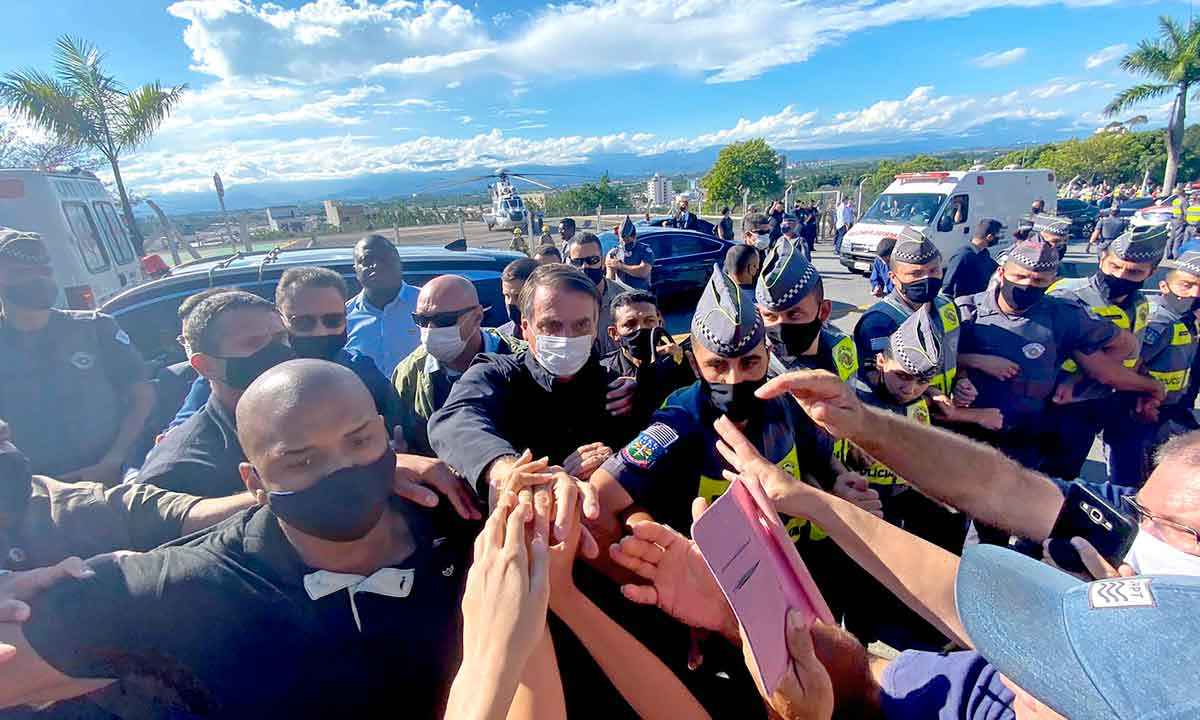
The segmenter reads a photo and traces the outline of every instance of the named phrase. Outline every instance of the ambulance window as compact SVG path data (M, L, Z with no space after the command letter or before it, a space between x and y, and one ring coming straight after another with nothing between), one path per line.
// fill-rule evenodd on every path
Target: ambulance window
M967 222L969 214L969 197L966 195L958 195L952 197L943 211L938 223L937 230L943 232L951 230L954 226Z
M107 240L114 259L120 265L128 264L134 260L134 254L125 230L114 208L110 203L102 202L94 202L93 206L100 221L102 230Z
M98 273L110 267L108 256L100 239L94 222L86 205L76 202L64 202L62 205L67 219L71 227L75 246L79 252L87 269L93 273Z

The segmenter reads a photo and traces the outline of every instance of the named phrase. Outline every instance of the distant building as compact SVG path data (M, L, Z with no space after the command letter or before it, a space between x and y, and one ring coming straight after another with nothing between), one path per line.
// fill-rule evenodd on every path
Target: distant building
M653 206L660 207L668 206L671 202L673 195L673 190L671 180L657 173L647 182L647 195Z
M305 219L301 214L299 208L294 206L284 206L268 207L266 211L268 224L271 231L280 232L303 232L305 227Z
M340 227L344 224L352 224L359 221L368 220L375 215L375 210L364 205L344 205L339 202L326 199L323 203L326 215L326 222L332 227Z

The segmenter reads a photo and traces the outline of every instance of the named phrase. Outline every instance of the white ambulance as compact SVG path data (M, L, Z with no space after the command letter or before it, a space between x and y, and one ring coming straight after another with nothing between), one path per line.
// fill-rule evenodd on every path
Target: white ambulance
M141 265L122 218L121 210L95 175L86 171L46 171L27 169L0 169L0 226L39 233L46 245L61 293L57 305L72 309L93 309L126 287L139 283L144 279Z
M1005 227L1001 241L992 251L998 257L1011 243L1011 234L1036 200L1044 200L1046 214L1056 212L1057 192L1054 172L1050 170L972 170L913 173L900 174L848 231L841 245L841 262L846 268L860 272L869 272L879 244L884 237L893 236L905 225L923 230L946 259L969 241L980 219L996 219Z

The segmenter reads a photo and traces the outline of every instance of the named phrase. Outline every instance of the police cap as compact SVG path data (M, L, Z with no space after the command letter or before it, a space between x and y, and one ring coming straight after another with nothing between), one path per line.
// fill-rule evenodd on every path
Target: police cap
M1033 231L1040 233L1046 233L1061 236L1068 237L1070 233L1071 219L1043 213L1039 213L1026 217Z
M892 358L899 362L906 372L921 379L929 379L940 370L942 352L938 334L935 332L930 307L924 307L910 315L889 338L889 347Z
M1168 236L1168 228L1164 225L1128 229L1114 240L1108 247L1107 252L1117 258L1125 261L1142 263L1149 262L1156 262L1162 258Z
M763 340L765 331L762 321L755 307L750 302L743 302L741 293L737 285L714 264L712 274L703 291L692 319L691 330L693 340L699 342L707 349L723 357L732 358L745 354Z
M922 231L905 226L897 235L896 242L892 254L892 259L900 262L918 265L925 265L941 258L940 252Z
M1200 277L1200 252L1195 251L1185 252L1180 258L1166 261L1162 263L1163 267L1173 270L1184 272L1194 276Z
M772 311L780 311L791 307L798 303L817 287L820 280L819 274L798 246L797 242L782 236L767 254L756 284L755 298L757 303Z
M40 236L36 233L4 227L0 227L0 260L14 260L25 264L38 265L50 265L50 259Z
M1031 237L1014 244L1007 256L1007 261L1035 272L1041 272L1057 269L1059 262L1059 255L1055 246L1038 237Z
M621 224L619 230L619 236L623 239L631 238L636 236L636 229L634 224L628 215L627 215Z

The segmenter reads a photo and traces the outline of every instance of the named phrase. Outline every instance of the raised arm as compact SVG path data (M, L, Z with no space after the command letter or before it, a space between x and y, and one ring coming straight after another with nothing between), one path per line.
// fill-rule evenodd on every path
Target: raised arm
M790 393L812 419L836 437L849 439L878 461L886 465L920 491L990 525L1039 542L1047 538L1063 502L1063 495L1048 478L1022 467L993 448L942 429L912 421L907 418L863 405L850 388L833 375L822 371L798 371L775 378L757 392L762 398Z

